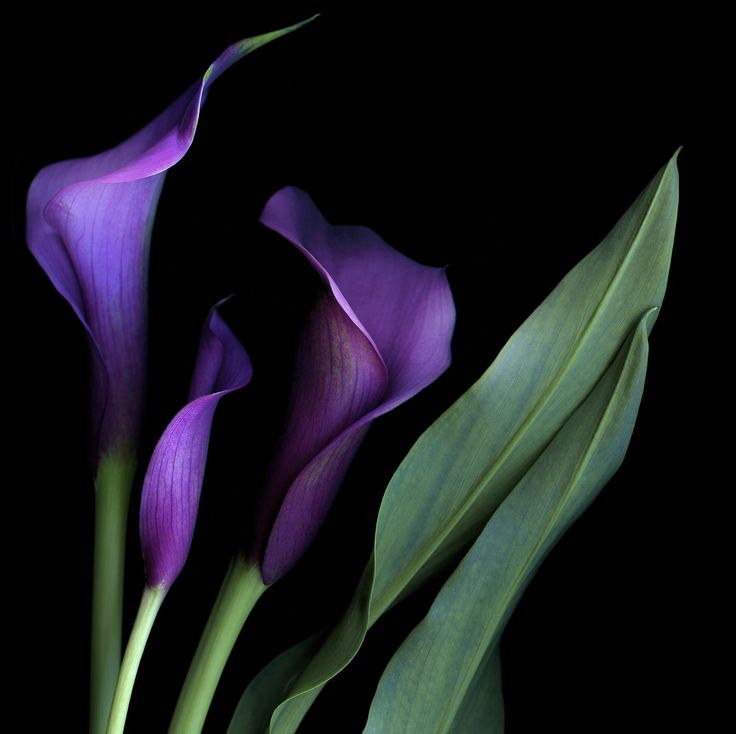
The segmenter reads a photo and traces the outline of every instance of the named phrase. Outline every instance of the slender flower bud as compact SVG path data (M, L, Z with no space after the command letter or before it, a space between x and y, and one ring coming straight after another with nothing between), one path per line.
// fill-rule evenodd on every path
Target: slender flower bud
M214 308L204 325L187 405L177 413L163 433L152 455L144 481L140 512L140 535L148 586L169 588L184 566L193 537L207 457L210 432L215 409L223 396L246 385L252 377L252 367L247 353Z

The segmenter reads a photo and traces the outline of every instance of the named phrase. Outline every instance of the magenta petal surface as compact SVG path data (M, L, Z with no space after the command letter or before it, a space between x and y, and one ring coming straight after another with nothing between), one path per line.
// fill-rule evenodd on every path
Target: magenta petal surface
M170 587L182 569L187 557L193 536L207 457L210 432L215 409L222 396L246 385L251 380L252 370L248 355L214 308L204 326L190 391L189 403L177 413L165 430L155 448L144 480L140 513L140 535L148 586Z
M307 194L293 187L278 191L266 205L260 221L290 240L305 255L326 283L327 290L310 317L299 347L290 413L284 436L274 460L258 519L259 526L254 554L260 561L264 583L272 583L289 570L303 554L323 522L351 460L372 420L415 395L439 376L451 363L450 345L455 319L454 304L444 270L420 265L386 244L374 231L361 227L341 227L329 225Z
M160 115L132 137L111 150L89 158L64 161L47 166L37 174L30 187L27 200L27 239L31 251L61 295L69 302L86 329L92 346L93 430L96 459L112 450L135 449L141 420L146 358L148 257L151 226L166 170L182 158L192 143L203 100L212 81L236 60L285 31L245 40L229 47L212 65L204 76Z

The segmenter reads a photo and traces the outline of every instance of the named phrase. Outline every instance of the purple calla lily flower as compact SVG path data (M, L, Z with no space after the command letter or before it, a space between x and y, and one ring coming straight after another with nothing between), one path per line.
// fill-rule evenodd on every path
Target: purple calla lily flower
M31 252L83 323L92 347L92 399L94 456L97 461L109 453L135 452L141 419L145 376L147 315L147 279L150 232L165 172L182 158L192 144L201 108L211 83L232 64L260 46L303 25L299 24L233 44L210 66L205 75L152 122L119 146L93 157L59 162L43 168L32 182L27 199L27 238Z
M387 245L375 232L363 227L331 227L305 192L287 187L270 198L261 217L262 223L286 237L304 254L327 285L326 291L314 308L299 346L289 418L268 479L257 520L256 539L249 556L260 565L263 581L269 585L285 574L301 557L321 526L349 465L372 421L402 403L434 381L451 363L450 345L455 321L454 303L444 270L420 265Z
M168 589L181 571L186 560L193 536L207 456L209 437L215 409L223 396L246 385L252 377L252 367L247 353L215 309L212 309L203 329L197 360L189 392L189 402L173 419L163 433L152 455L144 481L140 513L140 535L148 586Z

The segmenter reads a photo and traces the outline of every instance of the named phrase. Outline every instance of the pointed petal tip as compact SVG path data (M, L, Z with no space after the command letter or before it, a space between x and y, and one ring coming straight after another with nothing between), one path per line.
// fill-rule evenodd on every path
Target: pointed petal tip
M237 41L229 46L208 68L204 75L203 80L205 88L233 64L245 56L279 38L295 31L310 23L319 17L319 12L309 18L286 27Z
M235 293L230 293L219 300L210 308L209 314L219 309L223 305L227 303L235 297Z
M289 34L307 25L320 17L321 13L316 13L310 17L303 20L277 30L272 31L239 41L236 45L241 46L246 54L276 39Z
M139 518L141 542L149 586L169 587L178 576L186 561L193 536L207 459L209 436L216 408L222 396L243 387L249 382L252 371L247 353L214 307L205 321L190 390L189 402L174 417L164 431L153 452L144 481Z
M212 307L203 326L199 349L189 393L189 400L211 393L231 392L247 385L252 378L253 370L249 355L220 313L218 307L230 297L222 300Z

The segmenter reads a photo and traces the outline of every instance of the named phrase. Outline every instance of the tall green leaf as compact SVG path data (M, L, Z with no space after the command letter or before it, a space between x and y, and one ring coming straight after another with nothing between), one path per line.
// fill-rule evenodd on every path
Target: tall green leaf
M456 714L449 732L453 734L466 734L480 731L484 734L496 734L504 731L505 715L502 685L500 648L496 647L484 661L474 677L466 692L460 708Z
M368 629L385 611L447 563L474 540L491 515L602 376L643 312L661 305L667 281L678 203L678 179L675 153L600 244L571 271L514 334L482 377L419 438L390 481L378 515L374 551L348 610L324 641L317 635L286 652L266 668L244 692L228 734L288 734L294 731L325 683L347 665L359 649Z
M468 728L467 707L478 708L478 681L485 681L485 667L497 648L502 631L521 594L544 557L567 528L592 501L623 460L632 433L644 385L648 352L647 327L653 317L653 311L644 317L599 383L574 413L489 520L474 544L440 592L423 621L414 629L390 661L378 685L365 730L365 734L448 734L453 731L501 733L503 728L489 728L487 721L481 728ZM491 702L501 691L485 690L485 698Z

